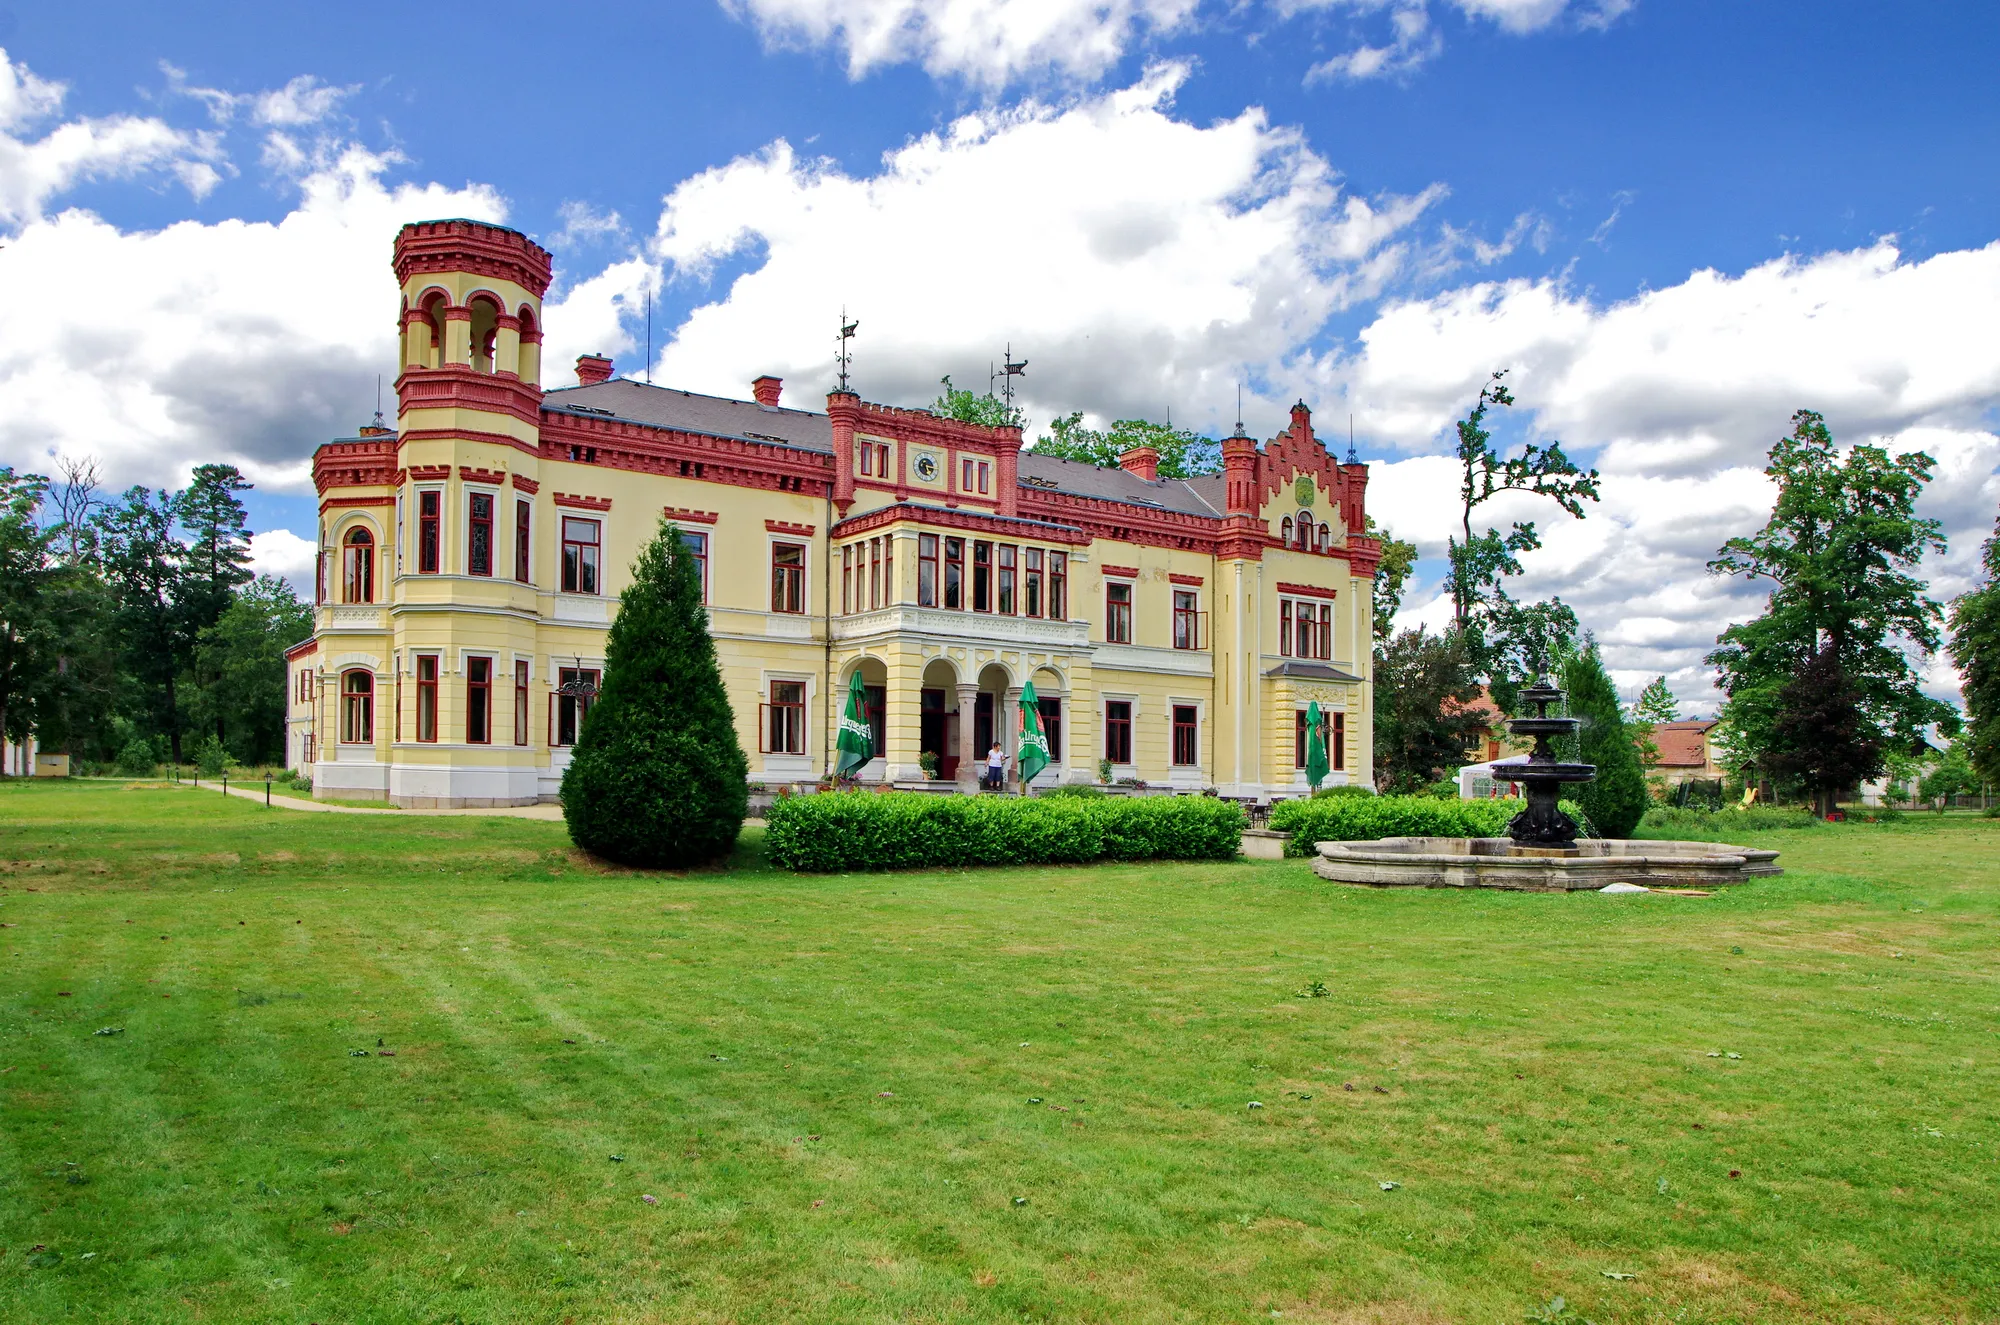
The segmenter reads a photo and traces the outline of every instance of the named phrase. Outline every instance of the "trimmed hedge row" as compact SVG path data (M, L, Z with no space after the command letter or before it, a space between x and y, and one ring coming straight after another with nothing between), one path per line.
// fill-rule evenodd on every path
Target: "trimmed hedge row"
M1361 841L1392 837L1492 837L1504 835L1508 822L1526 806L1522 799L1472 800L1445 800L1426 795L1297 799L1282 802L1271 809L1269 828L1288 834L1284 852L1289 856L1311 856L1318 841ZM1583 824L1579 807L1565 800L1561 807Z
M950 796L921 793L831 792L780 799L767 812L766 846L771 859L781 867L808 872L1149 860L1228 860L1237 857L1247 818L1239 805L1203 796L1129 798Z

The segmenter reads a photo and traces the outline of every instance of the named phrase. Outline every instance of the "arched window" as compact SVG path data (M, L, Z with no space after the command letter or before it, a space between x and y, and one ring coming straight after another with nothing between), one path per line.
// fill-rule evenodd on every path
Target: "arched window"
M418 347L421 356L416 359L424 367L437 368L443 366L446 339L445 326L445 311L449 306L449 298L442 290L432 290L423 298L420 308L423 330L428 343Z
M1312 550L1314 543L1314 522L1310 512L1302 511L1298 517L1297 530L1298 534L1297 545L1301 550Z
M1281 542L1288 546L1294 541L1294 522L1290 516L1282 518L1281 527Z
M343 554L343 580L345 601L349 603L366 604L373 602L374 541L371 534L365 527L356 527L346 536Z
M496 370L496 359L498 324L502 309L487 296L474 296L470 304L471 316L470 334L471 366L477 371L490 374Z
M1318 536L1318 549L1323 553L1331 551L1331 523L1323 522L1319 525Z
M341 742L348 744L370 744L373 740L373 674L365 670L352 670L343 673L341 679Z
M540 352L542 339L534 309L525 303L519 311L520 329L520 355L518 373L521 380L531 385L538 385L540 376Z

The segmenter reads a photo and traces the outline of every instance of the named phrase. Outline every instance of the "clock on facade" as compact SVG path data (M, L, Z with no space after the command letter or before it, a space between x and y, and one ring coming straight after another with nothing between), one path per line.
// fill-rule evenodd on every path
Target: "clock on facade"
M928 482L935 481L939 473L939 464L935 454L921 453L914 458L914 472L919 479Z

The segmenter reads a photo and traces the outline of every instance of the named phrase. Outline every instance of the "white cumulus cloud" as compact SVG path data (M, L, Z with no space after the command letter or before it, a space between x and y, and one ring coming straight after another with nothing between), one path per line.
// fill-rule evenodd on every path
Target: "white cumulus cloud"
M35 138L38 123L59 112L66 91L63 84L39 78L0 48L0 227L38 221L51 197L90 179L128 177L151 171L163 171L177 178L197 199L204 196L221 180L217 165L224 160L219 138L214 133L182 131L157 118L126 115L78 118L61 123Z
M1280 11L1295 14L1307 10L1344 11L1374 23L1385 39L1378 44L1367 42L1310 67L1305 82L1360 80L1395 75L1414 69L1443 52L1443 41L1433 16L1436 10L1450 8L1518 35L1541 31L1565 20L1580 28L1604 28L1633 7L1637 0L1281 0Z
M874 399L927 404L945 371L975 388L1008 342L1029 357L1027 406L1042 419L1076 406L1111 414L1225 415L1246 372L1277 362L1320 329L1331 313L1377 293L1411 261L1405 234L1443 190L1372 199L1352 195L1297 131L1272 125L1259 108L1203 127L1174 118L1170 102L1186 68L1157 66L1136 86L1057 107L1034 102L970 115L887 154L878 173L861 177L798 155L784 142L683 182L668 198L653 245L676 281L709 280L734 261L752 264L672 334L654 378L704 390L740 392L758 372L775 372L811 393L830 386L833 321L842 307L861 321L854 368L859 387Z
M1023 76L1046 72L1073 79L1094 79L1114 64L1143 33L1172 31L1189 21L1198 0L912 0L722 0L727 11L752 23L768 45L780 47L836 47L843 53L850 77L859 79L878 67L914 62L935 77L957 77L975 84L998 87Z

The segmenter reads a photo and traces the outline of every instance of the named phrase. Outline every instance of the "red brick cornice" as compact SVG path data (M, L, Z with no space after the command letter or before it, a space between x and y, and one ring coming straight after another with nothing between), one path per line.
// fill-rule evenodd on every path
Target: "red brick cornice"
M322 444L315 452L313 458L313 475L316 491L323 494L331 488L385 486L392 480L395 470L397 439L392 436Z
M1100 567L1101 572L1104 576L1122 578L1137 578L1139 574L1139 568L1133 567L1105 564Z
M439 464L435 465L412 465L407 468L410 480L415 482L436 481L449 478L453 467L448 464Z
M532 425L540 422L543 391L511 374L484 373L463 364L451 364L436 368L406 367L395 383L401 414L418 409L460 409L504 415Z
M537 480L527 478L516 472L509 475L512 486L526 494L533 495L537 493L540 485Z
M768 532L809 537L815 533L816 525L775 520L767 518L764 523Z
M611 498L556 492L553 497L553 504L558 507L580 509L602 512L611 510L613 502Z
M915 503L900 503L875 509L836 523L830 531L830 537L843 538L906 522L929 528L939 528L987 533L1003 540L1085 546L1091 541L1088 533L1075 527L1016 517L1004 517L973 510L939 507Z
M1181 586L1194 587L1201 587L1205 581L1205 577L1197 575L1178 573L1170 573L1169 578L1170 583Z
M456 470L461 481L497 485L504 483L507 476L505 471L488 469L459 465Z
M661 511L664 517L675 523L699 523L712 525L718 522L719 513L667 506Z
M1337 597L1337 590L1325 587L1285 582L1278 582L1275 587L1278 593L1290 596L1332 599Z
M377 496L361 496L326 498L321 501L319 509L321 513L338 508L385 507L394 505L396 499L391 494Z
M552 255L517 231L470 220L444 220L405 224L395 240L393 263L399 284L407 284L412 274L466 272L507 280L523 287L539 299L547 290L552 274Z

